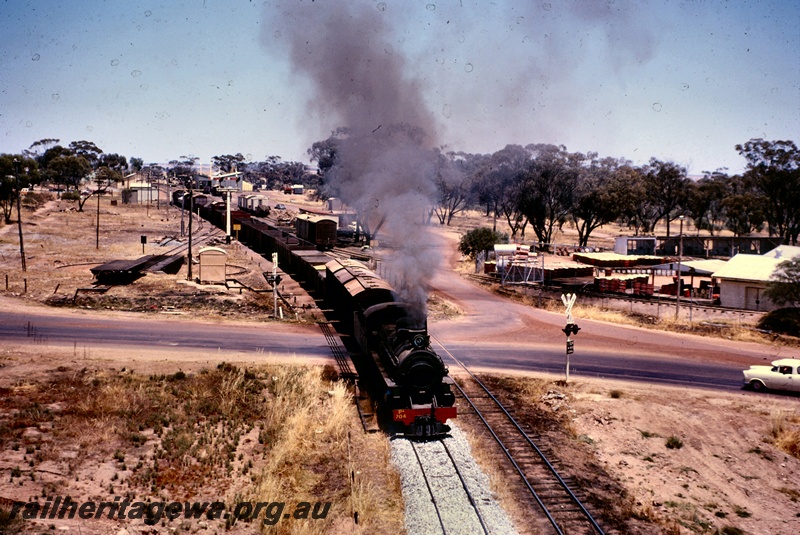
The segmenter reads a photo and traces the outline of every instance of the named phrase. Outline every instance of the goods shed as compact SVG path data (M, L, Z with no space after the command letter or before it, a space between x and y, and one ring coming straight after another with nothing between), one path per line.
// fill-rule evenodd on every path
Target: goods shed
M783 261L800 257L800 247L782 245L762 255L738 254L732 258L721 268L713 273L712 277L719 282L720 290L720 302L722 306L759 311L770 311L779 307L763 294L767 285L778 265Z

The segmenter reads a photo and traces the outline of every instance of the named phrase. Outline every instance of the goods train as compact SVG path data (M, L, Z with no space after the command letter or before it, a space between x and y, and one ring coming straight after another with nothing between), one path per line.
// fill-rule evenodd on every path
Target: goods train
M432 348L424 319L417 319L388 284L358 261L334 259L326 264L325 299L336 311L343 332L352 335L360 350L360 361L357 365L363 382L365 378L374 399L391 417L391 425L398 434L418 436L433 436L448 432L447 420L456 416L455 399L453 392L453 380L449 377L447 368Z
M239 240L268 259L276 252L281 270L288 273L335 314L337 329L355 350L354 363L359 373L361 384L369 391L390 431L400 435L428 437L449 432L448 420L457 416L453 382L444 363L431 346L425 318L414 312L386 282L360 262L350 259L339 259L319 251L315 243L300 239L288 228L273 225L246 212L231 211L231 221L240 224ZM224 203L210 203L199 208L200 215L222 229L226 220Z

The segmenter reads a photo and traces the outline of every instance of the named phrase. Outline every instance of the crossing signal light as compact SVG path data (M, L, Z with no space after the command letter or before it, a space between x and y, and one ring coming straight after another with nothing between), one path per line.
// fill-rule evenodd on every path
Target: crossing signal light
M568 324L561 330L568 336L570 336L570 334L577 334L581 329L577 324L571 323L572 324Z

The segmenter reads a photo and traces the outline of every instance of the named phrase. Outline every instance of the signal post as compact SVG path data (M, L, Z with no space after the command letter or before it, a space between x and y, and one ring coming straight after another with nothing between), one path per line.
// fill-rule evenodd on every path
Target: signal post
M577 334L580 328L574 321L572 315L572 309L576 300L577 296L576 294L561 294L562 301L566 308L566 325L564 329L562 329L566 336L566 355L565 378L565 383L568 383L569 379L570 356L574 351L574 342L569 336L573 334Z

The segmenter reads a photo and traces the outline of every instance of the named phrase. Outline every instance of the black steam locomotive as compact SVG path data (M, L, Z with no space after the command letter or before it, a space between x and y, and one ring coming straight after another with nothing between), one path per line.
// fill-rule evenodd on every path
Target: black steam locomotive
M279 256L279 265L317 298L323 298L327 307L335 311L338 321L337 330L354 342L356 352L360 354L355 363L362 383L388 416L388 423L395 433L414 436L434 436L448 432L447 420L456 417L454 383L441 359L431 347L425 318L413 312L399 297L386 281L357 261L337 259L317 250L316 246L298 239L288 228L277 227L238 209L231 212L231 221L240 225L239 239L249 247L268 258L273 252ZM199 210L203 217L222 229L225 224L225 203L208 203Z
M455 397L452 390L453 382L444 363L432 348L424 319L419 319L398 296L386 282L358 261L337 259L326 263L325 301L337 311L341 331L352 336L361 353L357 366L360 375L370 386L373 397L391 418L391 425L395 433L414 436L434 436L448 432L447 420L456 417Z

